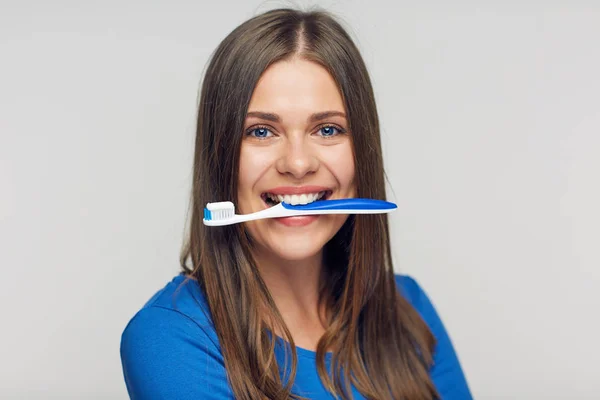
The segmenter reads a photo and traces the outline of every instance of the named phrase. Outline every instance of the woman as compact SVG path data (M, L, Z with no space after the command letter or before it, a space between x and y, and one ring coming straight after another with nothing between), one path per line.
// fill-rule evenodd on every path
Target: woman
M222 227L203 226L203 207L209 202L232 200L240 214L258 211L281 201L292 203L351 197L385 199L383 164L377 112L370 80L361 56L346 32L327 13L273 10L243 23L219 45L208 66L202 87L196 136L191 228L181 261L183 272L156 294L130 322L122 335L121 354L126 384L131 398L182 399L336 399L467 399L472 398L448 335L427 296L413 279L393 274L388 227L386 215L327 215L269 219Z

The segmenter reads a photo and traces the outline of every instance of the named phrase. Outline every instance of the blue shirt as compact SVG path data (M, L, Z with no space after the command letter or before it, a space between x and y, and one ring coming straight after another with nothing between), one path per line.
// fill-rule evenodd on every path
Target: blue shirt
M191 399L200 400L235 399L229 385L217 335L210 318L206 301L196 280L189 280L183 285L185 278L181 273L153 296L131 320L122 334L120 351L125 382L131 399ZM400 292L420 314L431 330L437 341L434 353L434 364L429 372L434 383L443 400L467 400L472 399L466 380L450 339L439 316L425 293L415 280L408 276L396 275L396 281ZM316 400L333 398L322 384L316 369L316 352L297 347L298 361L293 393ZM277 345L276 354L279 365L283 366L283 345ZM358 400L365 398L353 389L354 398ZM327 354L326 361L328 370L331 354Z

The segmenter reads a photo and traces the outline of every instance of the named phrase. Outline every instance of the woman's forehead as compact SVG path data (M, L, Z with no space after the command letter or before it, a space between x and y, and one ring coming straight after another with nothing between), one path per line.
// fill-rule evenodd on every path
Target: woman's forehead
M281 61L273 64L263 73L256 86L251 99L248 111L270 112L276 114L297 113L312 114L317 112L332 111L345 112L342 96L335 81L325 68L316 63L296 58L291 60Z

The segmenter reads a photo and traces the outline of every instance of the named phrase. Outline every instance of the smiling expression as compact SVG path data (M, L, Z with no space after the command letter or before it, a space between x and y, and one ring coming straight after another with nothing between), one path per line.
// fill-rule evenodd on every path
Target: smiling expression
M264 72L256 86L250 102L244 128L239 167L238 204L239 213L244 214L262 210L282 201L293 204L304 204L324 199L350 198L355 196L354 175L355 171L351 135L343 101L336 82L326 70L318 64L298 58L274 63ZM284 260L299 260L319 255L324 245L338 232L348 215L320 215L259 220L245 223L246 228L256 245L257 250Z

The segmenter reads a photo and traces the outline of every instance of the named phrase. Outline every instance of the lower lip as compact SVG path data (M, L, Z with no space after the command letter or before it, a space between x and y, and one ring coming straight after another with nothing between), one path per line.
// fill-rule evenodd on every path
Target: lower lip
M274 220L286 226L291 227L300 227L308 225L315 221L320 216L315 215L313 216L300 216L290 217L274 218Z

